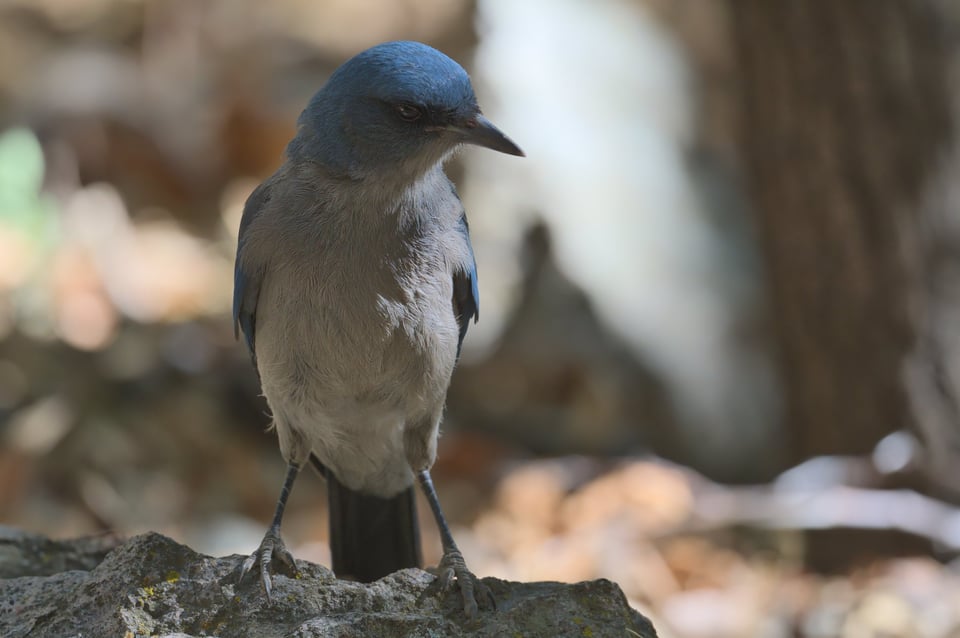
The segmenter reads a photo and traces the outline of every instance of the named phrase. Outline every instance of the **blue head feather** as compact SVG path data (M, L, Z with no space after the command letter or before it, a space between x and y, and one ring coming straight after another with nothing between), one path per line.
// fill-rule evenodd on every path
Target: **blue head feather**
M424 44L408 41L397 41L377 45L353 57L336 70L325 85L316 93L298 120L298 134L287 149L290 157L319 162L331 169L356 178L388 170L395 175L415 159L413 171L436 162L463 140L446 133L448 127L466 122L480 112L467 72L448 56ZM406 121L401 115L401 106L414 107L421 115L414 121Z

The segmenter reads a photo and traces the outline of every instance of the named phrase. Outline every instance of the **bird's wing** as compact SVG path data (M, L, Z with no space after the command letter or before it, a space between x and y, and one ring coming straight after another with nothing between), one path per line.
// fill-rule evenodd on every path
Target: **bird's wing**
M256 188L246 201L240 225L235 270L233 306L233 318L235 337L242 331L251 354L255 359L255 329L257 304L264 271L263 265L254 263L244 251L247 237L247 233L253 220L263 211L271 197L269 182L265 182Z
M464 212L459 219L458 231L462 233L466 249L462 262L453 271L453 308L459 327L459 338L457 352L458 358L471 318L475 323L479 316L479 297L477 279L477 272L475 259L470 241L468 224Z

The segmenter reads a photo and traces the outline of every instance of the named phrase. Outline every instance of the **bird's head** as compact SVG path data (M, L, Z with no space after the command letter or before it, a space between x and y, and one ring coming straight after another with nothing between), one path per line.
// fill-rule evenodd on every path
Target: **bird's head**
M414 180L440 162L461 144L473 144L514 155L523 155L522 150L481 114L469 77L462 67L443 53L418 42L400 41L380 44L357 55L341 65L313 98L299 119L298 133L288 149L289 155L325 164L327 168L355 179L394 177L404 180Z

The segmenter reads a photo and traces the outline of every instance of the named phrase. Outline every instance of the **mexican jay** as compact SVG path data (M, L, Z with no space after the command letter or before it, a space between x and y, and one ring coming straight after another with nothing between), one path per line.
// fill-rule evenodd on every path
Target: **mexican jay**
M413 492L414 479L421 485L440 530L443 550L439 573L444 590L456 582L468 617L493 602L488 590L467 568L446 524L430 476L447 389L470 321L478 317L477 273L463 207L442 165L462 144L473 144L520 157L524 153L481 114L467 73L455 62L437 50L416 42L390 42L370 48L344 63L317 92L299 118L297 134L287 147L285 163L249 195L241 221L235 270L234 321L251 351L288 469L273 521L258 549L243 563L242 575L258 564L262 585L270 597L270 567L273 557L295 570L293 559L281 540L280 527L286 500L299 470L310 461L328 478L332 564L336 574L369 582L403 567L420 566L420 552Z

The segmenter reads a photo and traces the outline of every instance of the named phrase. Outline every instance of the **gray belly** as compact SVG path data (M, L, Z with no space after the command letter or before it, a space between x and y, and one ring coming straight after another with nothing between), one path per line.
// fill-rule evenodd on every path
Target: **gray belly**
M257 360L264 392L278 428L289 428L304 437L312 450L347 487L388 496L412 481L403 449L403 432L408 423L419 422L440 412L455 362L457 328L451 305L452 289L446 278L419 278L427 283L408 291L399 286L365 286L363 281L354 281L352 286L316 286L313 278L279 277L265 283L257 313ZM373 291L387 289L388 295Z

